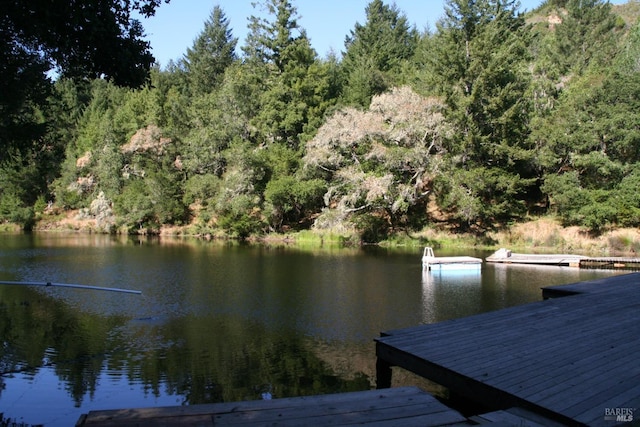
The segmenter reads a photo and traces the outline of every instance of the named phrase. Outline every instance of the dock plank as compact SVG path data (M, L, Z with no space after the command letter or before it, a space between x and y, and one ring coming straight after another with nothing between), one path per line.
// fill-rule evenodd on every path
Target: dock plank
M366 424L372 426L398 425L409 426L433 426L463 424L468 421L460 413L446 406L429 394L416 387L399 387L384 390L380 390L287 398L268 400L221 403L189 406L92 411L82 417L77 426L109 427L114 426L202 426L213 425L226 426L249 425L300 426Z
M548 396L554 396L559 394L566 393L568 389L579 386L585 386L588 381L597 381L598 377L593 374L592 370L596 370L597 362L604 363L608 363L608 355L603 355L599 353L596 357L592 358L585 357L584 363L568 363L562 366L558 366L552 370L548 368L543 364L535 370L523 368L519 375L506 376L507 382L500 383L501 378L495 379L496 385L512 391L521 393L523 397L532 400L540 401ZM622 359L618 358L616 363L629 363L633 362L633 358ZM635 349L635 346L629 346L629 350ZM627 351L623 348L620 348L616 351ZM548 375L547 372L553 372L553 375ZM560 370L560 374L556 373Z
M500 373L495 375L493 379L499 383L503 377L513 377L512 381L504 381L501 386L508 387L522 382L511 372L515 370L526 371L525 379L531 377L537 378L541 374L552 369L560 370L566 368L579 369L596 366L600 363L608 363L608 359L611 355L608 348L594 349L590 343L578 338L571 339L558 343L562 338L554 341L555 345L543 346L538 349L533 349L522 356L520 361L516 361L510 366L498 366ZM615 347L613 353L621 351L618 346L625 344L628 339L621 332L616 337L613 332L608 338L608 343ZM548 353L554 355L554 360L547 360ZM535 384L530 381L526 384L529 389Z
M582 388L579 393L572 394L570 399L562 399L563 410L567 413L572 414L574 418L580 420L585 412L594 407L605 408L609 401L616 407L620 407L624 405L625 400L624 396L627 396L630 391L637 391L637 386L640 382L640 374L631 374L621 380L608 378L603 383L599 385L597 392L594 393L592 389L585 387ZM602 396L603 395L612 397L603 401Z
M529 354L533 351L545 352L547 347L560 346L567 347L565 341L575 341L573 352L580 346L581 341L591 347L589 343L581 339L579 332L585 328L593 333L607 333L611 337L616 331L611 331L611 324L607 322L601 322L594 325L590 321L587 326L580 324L576 325L586 314L592 312L592 305L588 300L582 307L576 302L575 310L555 313L552 319L546 318L550 311L545 311L545 316L513 316L505 318L509 320L508 327L505 331L505 322L492 323L479 321L475 322L470 319L470 324L479 330L472 333L475 339L460 343L458 335L471 329L467 327L458 329L452 328L448 334L434 333L424 334L419 340L413 332L409 338L398 335L398 339L390 338L385 341L397 345L412 342L410 350L418 352L423 350L428 351L431 357L440 357L455 360L459 367L463 368L466 362L477 367L475 359L496 351L495 347L503 348L504 341L509 340L512 345L510 354ZM513 314L530 311L533 306L521 307L514 310L506 310ZM608 309L618 312L620 302L614 301L608 305ZM437 336L439 349L427 349L433 345L431 340ZM552 341L548 340L550 328L557 339ZM607 312L606 303L602 303L600 309L603 315ZM533 348L531 343L536 337L540 342ZM614 326L619 332L623 325ZM519 340L520 336L526 336L527 340ZM624 322L624 317L620 316L620 322ZM546 301L535 304L544 305ZM520 348L516 347L520 343Z
M561 427L563 425L529 411L516 407L470 417L470 420L482 425L493 424L493 425L527 427Z
M447 387L455 393L498 410L508 405L521 407L561 422L591 424L600 414L592 408L604 409L603 405L615 406L637 402L639 390L635 387L640 378L640 339L640 274L633 273L564 287L553 296L574 295L563 298L556 298L467 318L383 333L376 341L376 350L380 363L407 369Z
M440 345L437 349L431 348L432 353L438 352L443 356L456 352L461 352L465 349L477 350L477 343L482 341L483 347L499 343L501 336L495 336L495 331L504 329L505 321L514 323L521 319L523 324L535 325L538 320L542 320L553 311L558 309L550 304L541 308L541 313L519 307L513 307L496 312L491 312L478 315L471 318L450 320L443 323L438 323L438 328L433 328L426 334L423 326L417 329L410 328L407 332L400 330L383 333L384 341L398 345L414 345L418 351L421 346L433 347L427 338L437 339ZM461 333L474 333L475 341L461 342L458 337ZM504 330L503 333L519 333L518 331ZM455 343L456 347L449 346L446 342Z
M637 423L638 412L640 409L640 381L635 386L627 391L624 396L617 396L616 401L606 401L602 403L602 406L593 406L585 409L581 416L583 419L587 420L586 424L593 425L601 424L606 414L604 409L612 409L623 408L632 410L634 419Z
M563 375L552 376L545 382L539 382L534 386L529 384L532 380L521 382L515 389L526 399L539 402L545 405L551 405L557 402L559 408L567 408L576 403L583 402L588 398L601 394L610 388L611 381L618 382L622 376L626 375L635 360L633 354L621 359L616 359L616 365L611 365L609 369L595 368L586 364L584 369L574 366L567 367Z
M570 266L578 266L582 260L586 260L591 258L585 256L569 254L526 254L512 253L509 251L499 251L486 258L487 262L511 264L522 264L545 265Z
M607 292L618 289L627 289L630 280L636 281L636 286L640 286L636 279L632 279L634 275L622 274L621 275L598 279L586 282L581 282L554 286L550 286L542 288L543 298L550 298L556 296L566 296L580 294L593 294L599 292Z
M536 254L514 253L506 249L502 249L486 258L486 261L492 263L532 265L549 265L594 268L607 268L621 269L626 268L637 269L640 265L640 258L622 257L594 257L571 254Z

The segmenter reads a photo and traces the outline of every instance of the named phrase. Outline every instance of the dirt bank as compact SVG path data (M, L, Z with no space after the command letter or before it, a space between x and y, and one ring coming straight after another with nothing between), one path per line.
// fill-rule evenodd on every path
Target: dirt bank
M574 253L620 255L635 255L640 253L640 230L627 228L610 230L599 234L591 233L578 227L562 227L560 223L554 219L544 218L516 224L506 230L488 233L486 241L490 241L489 247L506 247L512 249L532 251L548 251ZM55 231L101 233L106 231L93 219L85 217L77 211L69 211L43 216L36 226L36 231ZM478 238L456 235L451 233L426 229L416 235L431 242L437 242L444 246L479 246ZM189 226L168 226L162 228L159 233L168 236L200 236ZM276 241L280 243L284 241L291 243L296 242L296 234L284 236L278 235L270 240L269 236L258 240L265 242ZM117 230L122 233L128 230Z

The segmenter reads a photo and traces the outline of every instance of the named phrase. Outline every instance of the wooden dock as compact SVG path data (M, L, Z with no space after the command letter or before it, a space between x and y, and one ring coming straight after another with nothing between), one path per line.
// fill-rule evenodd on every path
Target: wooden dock
M543 265L568 266L586 268L613 268L640 269L640 258L624 257L596 257L568 254L529 254L513 253L509 250L503 248L486 258L487 262L495 263L514 264Z
M430 271L432 270L443 271L473 270L480 271L482 263L482 259L468 256L436 257L431 247L425 247L423 252L422 261L423 269Z
M569 254L525 254L513 253L509 250L505 249L500 249L490 256L486 258L486 262L513 264L547 265L564 266L572 266L579 267L581 262L589 257Z
M520 408L566 425L614 425L619 413L640 410L640 272L567 286L548 288L546 297L571 296L551 299L474 316L383 333L376 341L378 388L390 385L392 366L406 369L446 387L455 395L493 411Z
M640 258L618 257L589 257L580 261L580 267L585 268L630 269L636 270L640 269Z
M241 425L270 426L335 426L361 424L380 426L424 426L471 425L466 418L456 411L446 406L429 394L416 387L399 387L389 389L302 397L170 407L93 411L81 417L76 426L125 427L142 426L222 426Z

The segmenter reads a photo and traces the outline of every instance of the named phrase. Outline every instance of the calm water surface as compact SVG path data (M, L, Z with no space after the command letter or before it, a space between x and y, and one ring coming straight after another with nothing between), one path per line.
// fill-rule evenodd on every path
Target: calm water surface
M368 389L375 383L375 352L373 340L381 331L430 323L541 300L540 287L589 280L617 273L556 267L539 268L484 264L481 274L451 275L422 272L419 251L395 251L380 249L328 249L306 250L216 243L196 240L145 239L89 235L0 235L0 280L70 283L141 290L142 295L74 289L0 286L0 413L13 421L50 426L73 425L81 414L91 410L260 399L267 392L275 398ZM435 255L471 255L485 258L491 253L439 253Z

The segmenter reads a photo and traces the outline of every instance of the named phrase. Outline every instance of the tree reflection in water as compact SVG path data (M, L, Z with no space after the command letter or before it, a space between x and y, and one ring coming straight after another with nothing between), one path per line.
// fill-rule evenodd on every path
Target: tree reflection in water
M156 402L171 398L172 404L192 404L259 399L266 389L275 397L283 397L368 389L371 379L361 373L346 380L333 373L330 367L316 356L308 341L292 332L267 330L262 327L231 316L189 316L166 320L152 318L133 320L120 316L103 316L80 312L37 290L19 287L0 286L0 328L3 338L0 354L1 381L0 402L7 382L22 381L27 392L42 395L53 388L71 398L69 405L79 409L69 417L72 422L95 401L112 401L113 393L132 393L122 388L141 389ZM31 398L24 397L24 405L18 401L4 414L15 419L27 419ZM129 406L146 406L134 397ZM35 417L33 423L39 423L42 418ZM57 388L45 383L58 383ZM109 382L119 387L106 386ZM51 413L53 419L60 414ZM56 401L65 400L57 396Z

